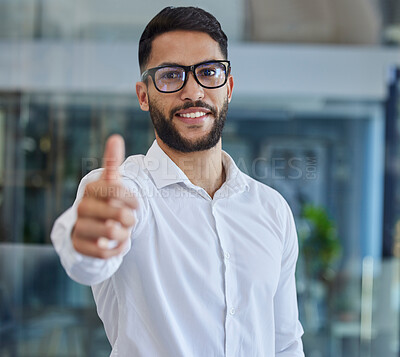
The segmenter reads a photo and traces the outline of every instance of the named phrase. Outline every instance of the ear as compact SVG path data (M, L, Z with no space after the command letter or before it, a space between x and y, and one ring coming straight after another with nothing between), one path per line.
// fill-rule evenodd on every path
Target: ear
M233 89L234 85L234 80L232 75L230 73L227 82L227 91L228 103L230 103L232 96Z
M145 111L149 111L148 97L147 90L147 85L143 82L137 82L136 85L136 92L141 110Z

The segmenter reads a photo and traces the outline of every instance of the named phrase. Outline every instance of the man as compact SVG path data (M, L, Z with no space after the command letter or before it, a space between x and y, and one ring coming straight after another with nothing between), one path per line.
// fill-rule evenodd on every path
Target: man
M112 347L112 356L169 356L292 357L303 356L301 337L303 331L298 319L294 273L298 251L296 232L291 212L283 198L275 191L240 172L230 157L221 148L221 135L234 84L227 55L227 39L218 22L212 15L198 8L189 7L175 8L168 7L161 11L147 26L140 39L139 60L143 80L135 85L141 109L149 112L154 126L156 139L146 155L129 156L124 162L124 145L121 136L112 136L107 142L104 157L104 170L94 170L81 181L75 204L57 220L52 232L53 243L68 274L78 282L92 286L97 308Z

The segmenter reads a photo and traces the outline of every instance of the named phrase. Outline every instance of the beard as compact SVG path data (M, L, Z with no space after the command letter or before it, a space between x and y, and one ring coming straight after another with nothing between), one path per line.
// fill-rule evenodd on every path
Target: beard
M151 103L149 98L149 110L152 122L157 135L167 146L177 151L187 153L207 150L213 148L220 140L225 122L228 108L228 100L226 98L219 112L213 107L201 101L192 102L188 102L181 106L173 108L170 112L168 118L164 115L159 107L156 103ZM175 113L183 109L187 109L193 107L203 107L212 112L208 114L215 118L210 131L202 137L196 140L189 140L183 137L176 128L173 121Z

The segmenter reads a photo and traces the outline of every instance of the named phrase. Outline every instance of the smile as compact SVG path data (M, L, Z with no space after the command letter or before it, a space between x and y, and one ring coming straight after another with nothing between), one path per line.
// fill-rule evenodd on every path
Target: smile
M184 113L178 114L178 116L186 118L197 118L201 117L205 115L207 115L207 113L203 112L193 112L191 113Z

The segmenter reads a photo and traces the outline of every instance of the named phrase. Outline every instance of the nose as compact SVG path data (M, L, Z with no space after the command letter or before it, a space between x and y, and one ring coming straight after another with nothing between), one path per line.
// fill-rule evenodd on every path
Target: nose
M189 72L188 75L187 81L181 92L181 99L183 100L187 100L196 101L204 98L204 88L197 83L192 72Z

